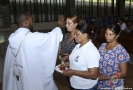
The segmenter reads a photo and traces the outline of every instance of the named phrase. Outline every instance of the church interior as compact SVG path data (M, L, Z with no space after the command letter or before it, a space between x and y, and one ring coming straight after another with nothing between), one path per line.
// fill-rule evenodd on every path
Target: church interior
M50 31L55 27L57 26L57 22L59 15L63 14L66 17L72 14L75 14L79 16L82 20L86 22L86 18L89 16L92 20L92 24L88 24L92 27L93 31L95 27L94 24L95 18L97 15L100 19L101 16L104 17L105 13L109 18L112 13L117 21L114 22L118 23L119 18L123 17L127 25L129 21L133 22L133 0L47 0L41 1L43 0L36 0L39 2L37 2L33 0L6 0L0 0L0 90L2 90L3 70L6 51L8 44L8 38L12 32L14 32L17 28L17 27L14 21L14 16L17 12L22 11L28 11L32 14L33 18L33 27L34 31L36 31L46 33ZM122 31L120 36L118 40L125 48L129 54L130 56L130 61L128 62L128 66L127 75L125 78L125 90L133 90L133 33ZM69 87L67 82L66 77L55 71L54 74L54 79L57 86L59 90L69 90ZM106 42L104 36L106 28L105 26L100 26L99 31L100 29L100 33L95 37L94 44L98 49L101 44L101 43ZM63 34L65 34L65 24L62 30ZM57 59L56 65L57 65L61 62Z

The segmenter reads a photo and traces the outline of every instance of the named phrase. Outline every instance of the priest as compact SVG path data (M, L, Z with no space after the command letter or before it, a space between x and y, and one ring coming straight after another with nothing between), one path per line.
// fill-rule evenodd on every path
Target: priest
M15 20L16 18L16 23L18 27L18 29L13 33L9 36L9 46L8 44L5 60L4 70L3 79L3 90L58 90L57 86L56 86L54 81L53 78L54 69L56 64L57 53L58 51L59 43L62 39L63 36L60 27L62 27L64 22L64 17L62 16L61 15L57 23L59 27L54 28L51 32L46 33L32 32L33 28L33 23L31 14L28 12L24 11L17 14Z

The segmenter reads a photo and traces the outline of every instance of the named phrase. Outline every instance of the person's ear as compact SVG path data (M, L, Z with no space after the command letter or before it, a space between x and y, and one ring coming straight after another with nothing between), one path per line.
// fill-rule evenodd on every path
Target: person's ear
M25 20L26 25L29 25L29 21L27 20Z
M86 33L85 32L83 36L86 38L88 37L88 34Z
M79 23L77 23L73 24L75 25L75 29L78 24Z
M26 29L27 28L29 24L30 23L26 20L23 21L23 25Z
M28 28L29 28L30 24L29 20L25 20L25 27Z

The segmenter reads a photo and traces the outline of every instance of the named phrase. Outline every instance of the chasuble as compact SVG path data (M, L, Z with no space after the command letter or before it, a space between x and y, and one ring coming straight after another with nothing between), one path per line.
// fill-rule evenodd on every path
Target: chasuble
M58 27L57 27L50 32L46 33L33 32L30 32L30 30L26 28L19 28L13 33L9 36L9 43L6 54L5 61L3 79L3 90L58 90L57 86L56 86L54 81L53 78L54 69L56 64L56 60L58 51L59 43L62 39L63 36L62 33L61 29Z

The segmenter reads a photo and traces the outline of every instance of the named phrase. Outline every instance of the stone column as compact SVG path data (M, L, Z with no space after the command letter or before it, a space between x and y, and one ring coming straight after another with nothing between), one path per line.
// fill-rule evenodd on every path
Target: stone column
M0 18L0 25L2 25L1 15ZM0 12L1 14L2 6L2 5L0 5Z
M69 7L70 11L70 14L76 14L76 9L75 4L75 0L69 0L70 4L70 9Z
M10 19L9 10L9 6L7 5L3 6L2 7L1 14L3 26L4 26L7 27L5 26L9 27L10 25Z
M120 17L124 17L125 15L125 0L117 0L116 3L116 7L117 15Z
M120 17L124 17L125 15L125 0L120 0Z

